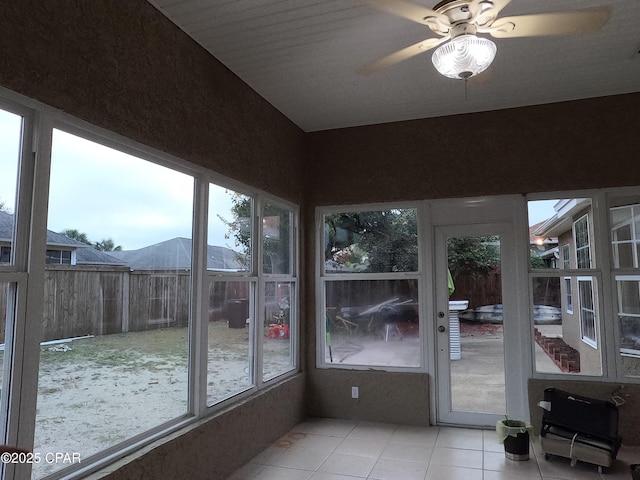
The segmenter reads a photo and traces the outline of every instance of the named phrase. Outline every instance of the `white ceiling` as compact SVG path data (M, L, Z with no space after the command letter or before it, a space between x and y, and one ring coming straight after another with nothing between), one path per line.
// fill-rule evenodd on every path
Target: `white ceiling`
M445 78L434 70L429 51L385 70L367 76L356 73L357 68L371 61L435 35L425 26L376 10L357 0L150 0L158 9L303 130L310 131L508 108L640 91L640 0L512 0L499 15L506 16L569 10L608 5L612 12L610 21L597 33L568 36L493 39L498 49L496 59L486 72L468 81L465 93L465 81ZM437 0L413 0L432 9Z

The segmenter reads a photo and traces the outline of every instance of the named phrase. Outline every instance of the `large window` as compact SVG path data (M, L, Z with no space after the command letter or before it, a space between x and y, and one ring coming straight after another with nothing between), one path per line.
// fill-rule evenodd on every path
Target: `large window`
M640 198L636 196L628 197L612 196L609 202L614 205L610 207L609 214L612 246L611 250L615 288L617 296L617 308L619 325L620 345L619 357L623 376L640 378L640 248Z
M322 301L323 308L322 353L319 363L328 366L420 367L422 342L419 314L420 287L417 210L410 208L326 213L322 215L323 228L323 248Z
M262 380L266 381L292 369L295 365L294 360L297 310L296 306L297 288L293 258L294 234L295 230L294 213L290 208L273 202L265 202L262 207L262 271L266 281L260 282L263 318L262 325Z
M65 460L3 466L2 478L57 478L100 466L231 402L241 399L297 371L297 217L297 207L249 188L243 193L220 185L230 181L110 134L98 132L60 114L41 111L38 136L32 135L32 111L12 105L10 110L0 110L0 403L0 442L30 449L36 458L45 459L56 453L69 454Z
M193 177L59 130L53 131L47 242L66 245L65 251L46 249L48 267L45 271L45 292L34 452L75 451L84 459L159 425L188 413L188 342L193 203ZM41 463L34 465L34 477L38 478L66 465ZM70 264L71 252L78 258L74 268L64 267Z
M566 373L600 377L603 373L603 351L600 339L600 334L597 280L599 273L594 267L593 257L594 247L591 231L594 215L593 201L589 198L566 198L560 199L533 201L528 202L530 233L536 238L545 240L534 249L531 245L530 273L532 308L531 318L534 334L535 369L538 373L553 374ZM549 258L557 258L558 262L548 262Z
M13 357L14 335L19 292L23 294L26 290L25 260L26 248L16 246L18 223L19 197L18 189L23 145L23 135L26 120L20 114L0 109L0 345L0 440L4 443L11 439L11 432L7 432L13 366L11 361ZM0 465L0 476L3 475L4 465Z
M209 300L207 314L208 320L207 405L211 406L249 389L256 385L254 360L255 338L255 305L256 279L253 261L254 233L252 221L255 203L253 197L209 183L209 202L207 254L207 267Z

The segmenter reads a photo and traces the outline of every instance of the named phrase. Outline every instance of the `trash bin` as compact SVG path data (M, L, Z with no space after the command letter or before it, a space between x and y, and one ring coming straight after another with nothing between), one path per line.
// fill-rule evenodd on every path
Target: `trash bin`
M248 301L245 299L232 299L227 301L226 307L227 311L227 316L229 328L245 328L246 324L246 320L248 317Z
M496 427L496 431L499 441L504 444L505 454L507 459L518 461L524 461L529 460L529 451L530 435L533 431L532 425L528 422L517 420L504 419L497 422Z
M632 480L640 480L640 464L631 464L630 467L631 474L632 478Z

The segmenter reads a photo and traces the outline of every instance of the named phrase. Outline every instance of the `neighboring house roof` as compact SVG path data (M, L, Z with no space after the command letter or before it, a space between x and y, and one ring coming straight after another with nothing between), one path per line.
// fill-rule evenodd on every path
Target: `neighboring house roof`
M110 252L115 257L126 262L133 270L157 270L161 269L172 270L191 270L191 261L192 243L191 239L179 237L135 250ZM212 270L229 271L240 271L246 269L241 260L241 255L226 247L214 246L209 246L207 268Z
M558 241L557 237L542 236L535 233L546 221L546 220L530 226L529 228L530 244L534 244L539 246L546 245L557 245Z
M87 247L88 245L58 233L48 230L47 231L47 245L50 246L69 247L68 249ZM15 215L0 211L0 241L4 242L11 243L13 238L14 224L14 216Z
M84 247L77 248L76 253L76 263L79 265L119 265L128 266L126 262L111 255L111 252L108 253L103 251L98 250L90 246L85 245Z
M557 237L572 229L573 216L590 206L590 199L580 198L576 199L566 199L560 200L554 205L555 215L543 222L533 233L539 236L553 236Z
M53 247L70 251L76 250L76 264L93 265L101 264L114 265L125 265L122 261L102 251L97 250L92 246L47 229L47 248ZM13 240L14 220L14 215L9 213L0 211L0 243L5 243L10 246Z

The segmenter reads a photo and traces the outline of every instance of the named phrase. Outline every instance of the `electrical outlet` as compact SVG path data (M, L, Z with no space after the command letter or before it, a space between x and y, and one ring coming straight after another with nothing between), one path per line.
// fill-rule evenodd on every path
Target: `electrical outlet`
M359 397L359 388L356 386L352 386L351 394L353 399L358 399Z

